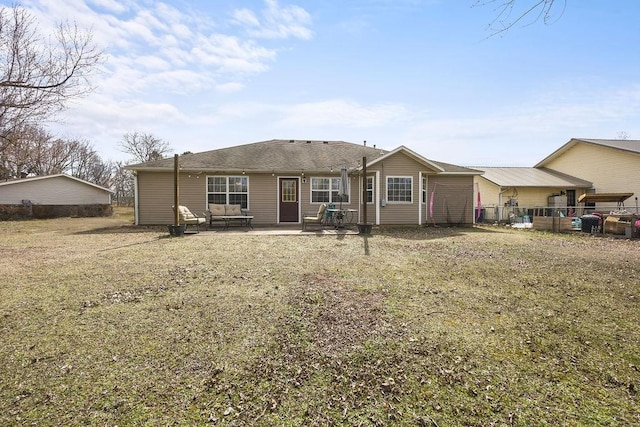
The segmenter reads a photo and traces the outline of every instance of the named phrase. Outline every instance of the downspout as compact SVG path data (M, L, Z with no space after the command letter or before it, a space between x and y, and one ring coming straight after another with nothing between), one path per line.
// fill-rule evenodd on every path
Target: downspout
M375 220L376 225L380 225L380 171L376 171L376 187L375 191L376 195L375 199L376 215L376 222Z
M422 195L424 190L423 187L423 174L420 170L419 175L419 182L418 203L418 225L422 225Z
M134 219L135 225L140 225L139 216L139 201L138 180L138 175L137 171L134 171Z
M367 210L367 160L365 155L362 160L362 174L363 178L361 181L361 186L362 184L360 195L361 196L362 216L360 219L361 223L366 224L368 223Z
M502 194L512 189L509 187L503 189L499 192L498 205L498 222L502 221L504 207Z
M174 225L178 226L180 225L179 206L179 155L175 153L174 158Z

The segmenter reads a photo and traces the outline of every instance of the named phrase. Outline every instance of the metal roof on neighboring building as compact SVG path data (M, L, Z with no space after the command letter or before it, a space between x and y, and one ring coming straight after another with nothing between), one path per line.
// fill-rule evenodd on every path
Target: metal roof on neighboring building
M592 187L592 183L578 178L542 168L524 167L475 167L473 168L484 172L482 177L502 187L542 187L569 188L573 187L588 188Z

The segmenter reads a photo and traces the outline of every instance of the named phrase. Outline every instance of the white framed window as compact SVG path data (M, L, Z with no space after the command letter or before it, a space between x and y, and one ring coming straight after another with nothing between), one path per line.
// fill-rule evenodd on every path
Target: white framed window
M311 203L337 203L341 202L339 193L340 193L341 178L319 177L311 177ZM348 188L348 194L342 198L342 203L350 203L350 188Z
M374 178L375 177L371 176L366 178L366 202L369 204L373 204L374 196Z
M422 204L426 204L427 202L427 178L428 177L424 176L422 178Z
M409 176L387 176L387 203L413 203L412 196L413 179Z
M240 205L244 209L248 209L249 185L249 178L245 176L207 176L207 202L218 204L231 204Z

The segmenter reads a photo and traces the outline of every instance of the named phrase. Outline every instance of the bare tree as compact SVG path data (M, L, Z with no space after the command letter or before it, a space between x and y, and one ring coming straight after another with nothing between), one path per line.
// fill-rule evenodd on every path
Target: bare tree
M142 163L150 161L162 159L172 152L172 150L168 143L149 133L129 132L123 135L123 139L119 145L122 152L132 155L134 162Z
M133 172L124 168L124 162L116 162L114 165L114 175L112 179L112 188L114 191L113 201L119 206L132 206L134 199Z
M30 148L30 153L28 167L28 172L35 175L40 176L64 173L74 173L74 166L78 161L78 156L82 156L93 151L85 147L89 144L83 141L69 140L54 137L44 132L41 137L32 139L28 145Z
M41 126L33 125L26 125L14 130L10 137L11 144L7 145L4 155L3 179L31 175L46 175L64 173L107 187L113 174L114 166L111 162L104 162L95 150L89 141L57 138L52 135Z
M173 151L168 143L150 133L128 132L123 135L123 138L119 145L122 152L129 154L133 157L130 163L142 163L155 160L159 160L167 156ZM112 187L115 191L114 198L115 203L121 206L130 206L133 202L134 198L133 175L132 171L125 169L123 163L116 163L116 170L112 182Z
M83 32L74 24L67 22L59 24L54 34L45 36L39 33L37 21L29 12L17 5L11 7L0 6L0 166L6 169L5 150L19 142L10 138L19 134L19 130L30 123L39 123L63 109L69 100L85 95L93 89L88 80L102 59L102 53L92 42L92 32Z
M23 125L17 128L13 128L11 132L7 135L2 153L2 163L5 173L4 179L15 178L35 173L34 170L34 162L39 163L41 158L44 154L42 153L43 147L47 146L53 138L41 126L35 126Z
M493 35L505 32L509 30L516 25L521 24L524 26L532 24L541 20L547 25L560 18L566 8L567 0L528 0L519 2L516 0L476 0L473 6L493 6L496 13L496 18L487 26ZM559 16L555 17L552 12L560 2L561 3ZM526 19L531 19L527 23Z
M72 154L70 160L70 166L64 171L73 176L102 186L107 188L111 186L111 181L116 169L115 163L111 161L103 161L99 155L88 141L68 141L72 149Z

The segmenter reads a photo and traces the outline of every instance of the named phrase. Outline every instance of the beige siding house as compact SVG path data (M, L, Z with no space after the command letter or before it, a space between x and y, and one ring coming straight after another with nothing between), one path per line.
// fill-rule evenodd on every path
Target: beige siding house
M0 205L18 205L29 202L36 205L80 205L111 204L111 191L103 187L65 174L57 174L59 175L40 176L0 182Z
M179 188L180 202L196 214L206 213L209 203L224 204L239 204L254 217L253 223L259 225L300 224L303 216L315 214L322 203L332 203L354 211L358 221L362 221L362 200L367 199L367 222L378 225L397 224L473 224L473 177L481 172L471 169L429 160L403 146L392 151L341 141L272 140L180 156ZM173 196L174 158L128 166L134 172L136 195L135 211L136 223L143 225L171 224L173 220ZM348 195L340 200L341 169L346 169L348 178ZM366 158L366 179L363 180L363 162Z
M577 197L587 191L593 186L591 182L568 175L542 168L522 167L473 167L484 174L475 177L476 210L480 199L481 213L484 220L495 221L507 220L513 215L519 216L523 215L532 216L544 208L551 207L567 208L565 213L569 213L572 207L576 206Z
M534 166L538 168L542 168L578 177L593 183L592 193L632 193L635 195L627 200L627 204L635 205L635 197L640 196L640 140L579 139L575 137Z

